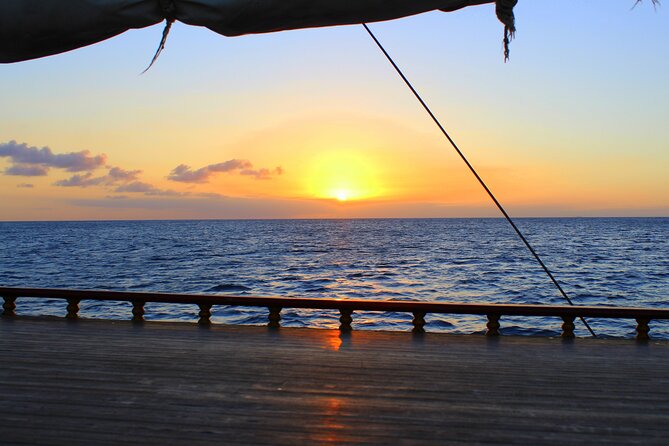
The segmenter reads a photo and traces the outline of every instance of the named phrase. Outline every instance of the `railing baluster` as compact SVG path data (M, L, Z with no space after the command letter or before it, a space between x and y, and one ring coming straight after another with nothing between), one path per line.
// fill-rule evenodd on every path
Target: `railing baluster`
M211 324L211 309L212 305L210 304L198 304L198 305L200 309L198 316L199 316L198 324L202 326L207 326Z
M487 317L488 321L486 325L487 329L486 336L500 336L500 324L499 322L500 318L500 314L488 314Z
M282 308L274 306L267 307L269 311L268 320L268 327L275 329L280 328L281 314Z
M133 300L132 303L132 316L133 314L132 321L135 322L143 322L144 320L145 308L144 310L145 305L144 301Z
M420 334L425 333L424 327L426 323L425 319L426 313L419 311L413 311L413 318L412 323L413 327L412 332L416 334Z
M574 322L575 318L574 316L562 316L563 323L561 327L562 331L561 337L565 339L571 339L575 338L574 329L575 331L575 326Z
M340 325L339 330L342 332L352 332L352 315L353 311L348 309L340 309L340 319L339 317Z
M7 296L3 297L4 301L3 306L3 311L2 316L5 317L12 317L16 316L16 312L15 311L16 307L15 300L16 302L16 297L12 297Z
M203 325L211 324L211 310L213 305L229 305L269 309L268 323L269 327L279 327L281 319L280 313L283 308L308 309L338 309L341 332L352 331L352 315L355 311L390 312L412 313L412 332L421 333L425 331L425 317L427 313L450 314L487 315L486 336L497 336L501 334L500 323L501 316L544 317L562 317L562 338L569 339L574 337L576 318L636 319L636 339L649 340L649 323L654 320L669 320L669 308L652 309L648 308L589 306L570 307L555 305L492 304L470 303L379 301L300 298L245 296L217 296L205 295L56 289L21 288L0 286L0 317L16 317L16 298L55 299L67 302L66 318L72 320L79 319L79 305L82 300L113 301L128 302L132 304L132 320L138 322L144 321L146 301L176 304L197 304L200 308L198 322Z
M650 319L644 318L636 318L637 325L636 330L637 334L636 339L641 341L645 341L650 339L649 332L650 330L649 325Z
M79 316L78 317L80 299L68 298L70 299L67 299L68 304L67 305L67 311L66 318L72 320L76 320Z

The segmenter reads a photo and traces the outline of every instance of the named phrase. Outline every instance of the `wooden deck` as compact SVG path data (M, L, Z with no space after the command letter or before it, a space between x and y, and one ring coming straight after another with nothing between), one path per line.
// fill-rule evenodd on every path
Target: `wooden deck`
M183 323L141 323L101 321L20 318L0 320L0 445L207 444L521 444L525 446L545 444L666 444L669 437L669 342L580 339L571 342L548 338L467 336L356 331L347 336L333 330L224 326L205 328Z

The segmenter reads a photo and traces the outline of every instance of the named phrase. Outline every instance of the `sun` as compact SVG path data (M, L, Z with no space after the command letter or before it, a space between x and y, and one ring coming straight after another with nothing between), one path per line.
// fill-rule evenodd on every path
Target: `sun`
M335 200L341 203L373 198L382 195L382 190L379 179L379 170L376 164L362 153L351 151L333 150L319 155L314 158L309 168L309 173L306 178L306 186L310 196L318 198Z
M335 198L339 201L343 202L348 200L348 197L350 193L346 190L340 189L341 190L337 190L335 194Z

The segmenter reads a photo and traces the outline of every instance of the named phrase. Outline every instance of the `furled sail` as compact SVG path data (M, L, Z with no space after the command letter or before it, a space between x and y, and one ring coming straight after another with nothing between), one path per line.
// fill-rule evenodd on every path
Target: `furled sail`
M166 20L170 23L177 20L187 24L206 27L224 36L236 36L253 33L264 33L292 29L350 24L388 20L434 10L451 11L470 6L496 2L498 16L508 30L513 31L513 7L518 0L1 0L0 5L0 63L10 63L47 56L71 50L98 42L132 29L146 27Z

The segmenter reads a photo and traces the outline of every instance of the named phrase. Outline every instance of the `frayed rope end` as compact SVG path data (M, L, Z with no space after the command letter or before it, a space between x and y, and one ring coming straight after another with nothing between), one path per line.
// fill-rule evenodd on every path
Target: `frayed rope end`
M657 10L657 6L661 6L660 0L651 0L654 8ZM635 9L639 4L643 2L643 0L636 0L634 4L631 9Z
M175 19L166 19L166 23L163 32L161 40L157 50L148 66L140 75L145 73L152 67L159 57L161 53L164 49L171 27Z
M503 40L504 50L504 62L509 61L510 51L510 43L514 38L516 30L515 25L515 18L513 10L516 5L518 0L496 0L496 14L498 19L504 26L504 36Z
M510 57L510 43L515 37L515 32L516 32L515 28L511 29L507 26L505 26L504 31L504 36L503 40L504 48L504 63L508 62Z

